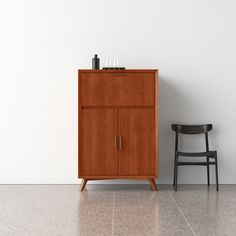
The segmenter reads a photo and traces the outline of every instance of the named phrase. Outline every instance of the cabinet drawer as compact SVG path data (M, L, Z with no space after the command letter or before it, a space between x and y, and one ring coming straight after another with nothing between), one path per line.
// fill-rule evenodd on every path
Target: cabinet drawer
M155 72L141 72L136 73L126 72L90 72L88 73L81 73L80 76L81 89L80 92L82 92L80 105L84 106L154 106L154 96L155 76Z

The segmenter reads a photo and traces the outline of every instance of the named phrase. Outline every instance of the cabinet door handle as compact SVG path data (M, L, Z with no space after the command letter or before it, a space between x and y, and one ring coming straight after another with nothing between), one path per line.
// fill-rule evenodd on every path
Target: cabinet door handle
M123 149L122 148L122 138L123 137L119 136L119 150Z
M117 138L119 137L115 136L115 148L117 151Z

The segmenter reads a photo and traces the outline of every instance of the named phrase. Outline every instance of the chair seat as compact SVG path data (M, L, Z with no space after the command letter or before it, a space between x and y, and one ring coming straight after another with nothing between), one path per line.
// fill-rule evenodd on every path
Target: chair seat
M209 157L214 158L216 154L216 151L210 151L206 152L192 152L194 153L186 152L178 152L176 153L180 156L193 157Z

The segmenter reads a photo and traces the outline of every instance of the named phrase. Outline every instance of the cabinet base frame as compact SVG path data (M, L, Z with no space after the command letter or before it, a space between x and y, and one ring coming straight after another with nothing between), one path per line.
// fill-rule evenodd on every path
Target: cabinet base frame
M101 180L116 179L120 179L118 178L106 178L100 177L102 178L97 177L99 178L82 178L82 181L80 186L80 190L83 191L86 189L86 185L88 181L95 180ZM139 177L136 177L132 178L125 178L128 179L134 179L149 180L150 185L152 190L154 191L158 191L157 184L156 186L155 178L145 178ZM123 177L122 179L124 179Z

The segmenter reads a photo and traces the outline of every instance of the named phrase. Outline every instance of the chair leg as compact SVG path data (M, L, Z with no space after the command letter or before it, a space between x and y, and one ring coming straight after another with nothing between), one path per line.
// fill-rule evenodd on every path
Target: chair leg
M175 186L175 178L176 164L176 160L177 162L176 158L176 154L175 153L174 164L174 169L173 182L173 186Z
M177 182L178 174L178 166L176 163L175 177L175 191L177 191L177 187L178 181Z
M218 167L217 156L217 152L215 155L215 168L216 182L216 191L219 191L218 177Z
M207 181L208 187L210 184L210 175L209 171L210 173L209 162L209 157L207 157L207 164L208 162L207 167Z
M175 180L175 191L177 191L177 187L178 181L177 182L178 176L178 163L177 165L178 159L178 155L176 155L175 168L175 178L174 176Z

